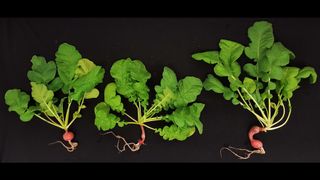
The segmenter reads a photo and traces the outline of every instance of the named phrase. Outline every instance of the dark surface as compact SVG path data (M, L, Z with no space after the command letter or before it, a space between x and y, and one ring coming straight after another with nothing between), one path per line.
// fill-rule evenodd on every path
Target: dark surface
M47 144L61 138L62 131L35 118L30 123L22 123L15 112L8 112L3 98L6 90L12 88L19 88L30 93L29 81L25 75L31 66L30 58L35 54L44 56L48 59L54 59L54 54L59 44L65 42L75 45L84 57L87 57L105 68L107 72L103 83L97 87L101 90L110 79L109 73L110 67L115 60L128 57L142 60L152 75L149 85L152 91L154 85L159 83L164 66L169 66L174 70L179 78L189 75L194 75L204 80L207 74L212 72L212 67L205 63L193 61L190 56L194 52L212 49L217 49L219 39L224 38L248 44L247 29L257 19L249 18L163 18L147 18L143 19L125 18L105 19L101 18L69 19L50 19L0 19L0 50L1 96L0 118L0 153L2 162L152 162L222 162L239 161L226 152L222 160L218 152L221 147L228 144L239 147L249 148L247 132L251 126L258 123L253 116L239 106L234 106L220 95L204 91L197 100L206 104L201 118L204 125L204 134L200 136L196 133L186 141L182 142L175 141L169 142L165 141L159 136L147 130L147 144L139 152L133 153L128 151L119 154L114 146L117 141L111 136L100 136L98 131L94 125L94 117L93 108L103 97L85 102L88 108L82 111L83 118L75 122L71 129L76 133L76 141L81 142L79 147L74 153L69 153L59 145L48 146ZM292 99L293 109L292 117L287 125L279 130L257 135L264 143L267 154L263 156L255 155L248 161L257 162L320 162L320 133L319 128L320 122L318 116L320 104L319 83L312 85L304 82ZM307 65L314 66L319 74L320 64L319 56L320 28L320 19L315 18L307 19L299 19L295 18L287 19L267 19L273 24L276 40L281 42L295 53L297 58L291 64L301 67ZM139 136L139 127L115 128L115 132L124 136L131 140L136 140Z

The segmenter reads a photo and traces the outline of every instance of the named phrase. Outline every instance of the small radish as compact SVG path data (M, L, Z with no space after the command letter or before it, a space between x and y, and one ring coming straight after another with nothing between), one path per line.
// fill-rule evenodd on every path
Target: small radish
M71 140L75 137L74 136L73 132L69 131L66 131L63 135L63 139L66 141L73 141Z
M221 158L222 156L221 152L225 149L228 150L240 159L246 159L250 158L251 154L255 154L253 153L260 154L265 154L265 151L263 147L263 143L259 140L255 139L254 138L253 136L261 132L266 132L266 130L267 129L256 126L254 126L249 130L248 135L250 142L251 146L256 150L252 150L237 148L230 146L221 148L220 152ZM245 156L241 156L233 151L232 152L232 148L234 150L238 150L243 151L245 152Z
M119 152L122 152L126 150L126 146L127 147L133 152L138 151L140 149L141 145L142 145L146 144L144 143L146 138L145 131L143 125L140 125L141 131L141 139L139 139L137 143L131 142L128 143L125 138L124 138L121 136L115 134L114 132L110 131L103 134L100 135L102 135L111 134L118 139L118 141L117 146L116 146ZM124 144L121 149L120 147L120 141L121 139L124 143Z
M76 142L72 142L72 141L74 138L74 133L70 131L66 130L64 134L63 133L63 137L64 141L69 142L67 143L71 146L70 147L66 146L63 142L59 141L54 142L49 144L50 145L54 144L59 143L64 147L66 148L68 152L73 152L76 148L78 145L78 143Z
M263 143L259 140L254 139L253 137L254 135L259 133L261 132L265 132L265 129L257 126L254 126L249 130L248 135L248 136L250 140L251 146L255 149L263 149Z

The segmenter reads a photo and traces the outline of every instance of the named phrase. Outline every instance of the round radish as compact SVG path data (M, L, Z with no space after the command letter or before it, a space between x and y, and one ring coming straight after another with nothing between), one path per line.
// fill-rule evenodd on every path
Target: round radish
M73 141L71 140L75 137L74 136L73 132L69 131L66 131L63 135L63 139L66 141Z

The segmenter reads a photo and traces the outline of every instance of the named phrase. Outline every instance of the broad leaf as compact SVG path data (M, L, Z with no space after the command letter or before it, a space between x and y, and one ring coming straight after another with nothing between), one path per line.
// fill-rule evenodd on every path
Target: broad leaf
M223 93L225 91L225 87L223 85L218 79L213 76L214 75L209 74L206 80L204 81L203 85L205 90L209 91L211 90L217 93Z
M55 92L59 90L63 87L64 84L63 83L59 77L57 77L52 81L51 82L48 86L48 89L53 90L51 91Z
M121 97L118 95L116 95L116 90L117 88L115 83L110 83L105 87L104 94L104 99L105 103L109 105L110 106L112 110L119 112L124 112L124 106L122 102L121 101Z
M120 120L120 118L115 115L111 113L110 112L110 108L106 103L102 102L96 106L94 112L95 110L95 123L96 127L100 130L106 131L112 129L116 126L117 122L121 121Z
M314 68L312 67L304 67L304 68L300 70L297 76L298 79L306 78L310 77L310 83L314 84L315 83L317 79L317 75Z
M33 56L31 60L32 64L32 70L29 70L27 74L28 79L33 82L41 83L46 84L53 80L56 74L56 66L54 62L52 61L50 61L47 63L44 57L38 56Z
M201 103L193 103L192 105L179 108L175 110L172 114L165 116L165 119L172 121L175 125L176 124L179 128L192 127L196 126L199 132L199 134L202 134L203 130L203 126L200 120L200 116L203 109L205 105Z
M32 92L31 94L33 98L36 102L41 103L39 104L48 103L50 101L52 101L54 95L53 91L47 89L47 88L44 84L40 84L33 82L31 82Z
M173 108L173 104L177 88L178 83L176 75L170 68L166 67L165 66L162 74L162 78L160 84L160 86L158 85L155 86L156 96L154 103L160 103L161 101L161 107L157 110L161 110L161 108L163 108L168 111L169 107Z
M178 87L174 104L176 108L180 107L188 105L187 104L195 101L197 97L201 92L203 86L201 80L195 77L189 76L186 77L178 82Z
M96 66L88 73L80 77L71 84L71 85L74 90L74 91L70 96L72 99L79 102L85 94L86 93L88 93L94 89L94 87L100 83L102 83L105 71L104 69L99 66Z
M117 86L117 92L122 95L129 99L130 102L140 101L145 108L148 103L149 95L148 96L149 90L149 89L146 84L147 80L151 78L151 74L147 71L144 65L141 61L137 60L132 60L129 58L125 59L122 59L115 62L112 66L110 72L111 76L115 79L115 82Z
M62 82L67 85L71 83L72 79L74 78L75 72L77 68L78 64L78 62L82 57L80 53L78 51L74 46L67 43L64 43L60 45L55 55L56 57L56 62L59 76Z
M194 55L193 53L192 58L199 61L201 60L209 64L215 64L220 62L219 56L219 52L217 51L206 51L208 52L196 53Z
M77 67L75 71L75 75L78 77L80 77L87 74L95 68L96 66L93 62L88 59L84 58L78 61Z
M158 129L159 134L163 137L164 140L168 140L171 141L175 139L180 141L184 141L185 140L189 137L194 134L195 130L195 128L194 127L190 127L180 128L176 125L172 125L170 126L166 126L162 129Z
M29 101L30 101L30 96L26 93L22 91L19 89L9 89L5 94L5 103L9 106L8 110L10 111L8 112L14 111L18 114L20 115L24 113L27 110Z
M219 54L220 58L224 64L225 65L229 65L239 59L239 58L242 54L244 49L244 46L238 43L233 41L221 39L219 43L219 48L220 46L221 50Z
M248 35L251 42L248 47L245 48L245 52L246 56L255 61L258 61L265 56L266 51L273 45L274 41L273 31L272 24L265 21L258 21L260 22L255 22L253 26L251 26L248 30Z

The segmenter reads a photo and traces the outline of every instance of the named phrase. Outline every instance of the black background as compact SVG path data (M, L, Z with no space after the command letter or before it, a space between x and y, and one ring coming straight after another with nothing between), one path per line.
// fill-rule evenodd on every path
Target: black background
M191 53L218 48L218 43L221 38L237 41L243 44L248 45L247 28L257 20L268 20L273 24L275 39L281 42L296 54L296 58L291 64L300 67L308 65L315 67L318 74L320 65L319 55L320 29L320 18L274 18L270 19L240 18L14 18L10 19L0 19L0 73L1 83L0 150L2 162L234 162L240 162L225 151L223 159L220 158L219 149L225 145L249 148L247 133L251 126L258 123L252 115L239 106L234 106L229 102L225 101L221 95L205 91L198 97L198 101L207 104L200 118L204 124L204 135L196 133L184 142L172 141L165 141L159 136L147 130L146 146L136 153L128 152L118 153L115 147L116 141L112 136L101 136L94 125L94 118L93 107L103 99L102 95L97 99L85 101L88 108L82 111L83 117L75 122L71 129L76 133L76 139L80 144L79 148L73 153L69 153L59 145L47 146L48 143L61 139L62 131L35 118L30 123L22 123L14 112L9 113L3 99L5 91L11 88L19 88L30 93L30 86L26 75L31 66L30 58L34 55L44 56L49 60L54 59L54 54L59 44L65 42L75 45L82 55L103 66L106 70L104 82L97 87L102 90L107 82L111 81L109 73L110 67L115 60L128 57L142 60L153 77L148 83L153 94L153 86L159 83L164 65L174 69L179 79L189 75L196 76L204 80L207 74L212 72L211 65L191 60ZM304 81L300 89L296 91L292 100L293 110L289 123L281 129L256 136L262 140L267 151L266 155L254 155L248 162L320 162L319 120L318 115L320 105L319 84L311 85ZM135 126L131 127L115 128L115 132L135 141L139 138L139 128Z

